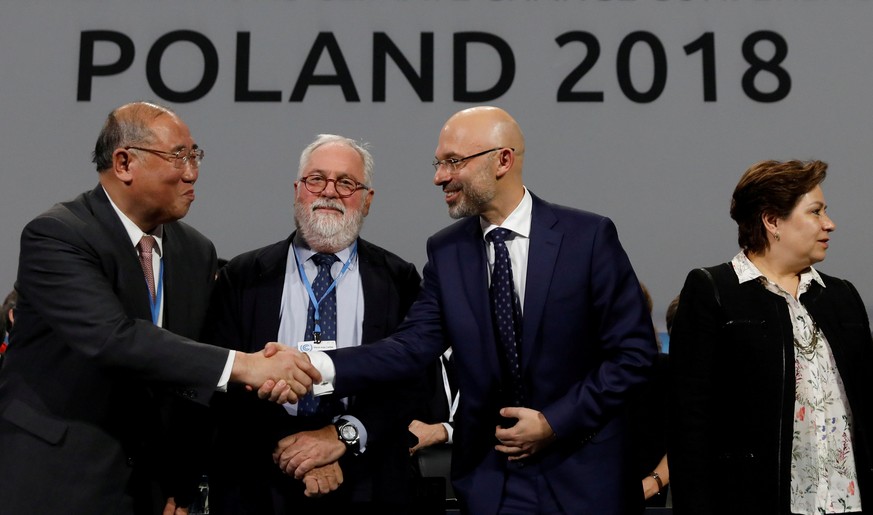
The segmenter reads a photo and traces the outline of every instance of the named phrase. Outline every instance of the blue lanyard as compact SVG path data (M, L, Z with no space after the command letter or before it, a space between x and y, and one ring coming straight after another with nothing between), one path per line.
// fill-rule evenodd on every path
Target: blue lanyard
M344 264L338 276L336 277L320 299L316 299L311 284L304 271L303 261L301 261L296 247L292 244L298 267L298 273L306 289L314 310L314 325L313 334L316 342L320 342L320 337L321 331L319 323L320 318L319 309L319 305L336 286L341 278L345 275L356 255L357 249L357 241L355 241L348 260Z
M152 317L154 325L158 325L158 323L162 298L163 274L162 257L159 261L159 279L156 288L156 298L153 300L149 292L149 300Z

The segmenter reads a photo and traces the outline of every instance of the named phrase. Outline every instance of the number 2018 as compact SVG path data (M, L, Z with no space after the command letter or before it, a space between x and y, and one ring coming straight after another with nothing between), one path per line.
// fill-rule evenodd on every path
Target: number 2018
M655 34L644 31L636 31L627 35L620 43L616 59L616 70L620 89L629 100L639 103L649 103L658 99L665 89L667 78L667 58L664 46ZM744 93L752 100L764 103L777 102L787 97L791 88L791 77L787 70L781 66L787 55L788 46L784 38L776 32L763 30L751 33L742 42L742 54L748 66L742 77L741 83ZM600 43L594 34L583 31L570 31L557 37L556 41L561 48L573 42L582 43L586 48L585 58L564 78L558 89L557 102L604 102L604 91L579 91L573 90L597 62L601 53ZM708 103L717 101L715 58L715 38L713 32L705 32L699 38L683 46L686 56L700 53L702 61L703 100ZM652 57L652 81L648 90L639 90L632 82L630 60L631 53L637 44L647 45ZM762 91L755 83L756 77L762 73L772 74L776 81L776 87L770 91ZM759 42L769 42L775 48L771 57L763 57L756 51Z

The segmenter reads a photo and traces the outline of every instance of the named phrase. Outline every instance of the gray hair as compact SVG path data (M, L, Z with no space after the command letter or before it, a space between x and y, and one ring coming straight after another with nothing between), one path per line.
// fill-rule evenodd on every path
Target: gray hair
M354 150L359 154L363 162L364 174L364 181L366 186L373 187L372 177L374 166L374 161L372 155L367 148L367 144L343 136L332 134L319 134L314 141L307 146L302 152L300 157L298 173L298 178L302 177L304 171L309 163L312 153L318 148L327 144L337 143L345 145Z

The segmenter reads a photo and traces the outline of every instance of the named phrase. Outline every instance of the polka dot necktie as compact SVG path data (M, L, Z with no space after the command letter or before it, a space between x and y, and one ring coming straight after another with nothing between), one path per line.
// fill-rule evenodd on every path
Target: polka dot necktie
M526 406L525 397L520 367L520 360L518 351L522 325L520 304L513 285L511 262L505 241L512 233L509 229L495 228L486 235L486 239L493 243L495 258L491 277L490 296L492 315L502 353L505 376L508 382L509 401L515 406Z
M320 340L336 340L337 319L336 288L332 289L325 297L325 293L334 281L331 275L331 266L339 259L333 254L325 254L319 253L312 256L311 260L318 266L318 273L312 284L312 288L315 298L319 299L319 319L317 325L315 321L315 309L311 301L309 306L305 336L306 340L314 340L316 325L320 330ZM308 394L300 400L298 407L298 414L305 416L324 413L331 408L331 403L327 402L321 403L319 398Z

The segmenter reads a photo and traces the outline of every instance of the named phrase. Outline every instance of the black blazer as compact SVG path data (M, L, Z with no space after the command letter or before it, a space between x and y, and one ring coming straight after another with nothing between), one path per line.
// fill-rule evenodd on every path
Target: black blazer
M227 351L192 341L202 333L217 258L212 243L181 221L164 225L164 330L152 325L147 288L134 247L101 186L70 201L58 204L29 223L22 233L17 286L19 294L13 340L0 379L0 506L4 513L134 513L150 513L154 498L139 490L158 474L168 470L162 459L182 459L168 445L168 426L163 422L173 408L173 391L200 403L208 402L227 360Z
M670 347L671 385L671 408L668 450L675 515L744 514L776 515L789 513L791 449L795 392L793 331L785 299L769 292L757 280L740 284L729 263L692 271L685 282L673 328ZM873 342L864 305L852 283L820 273L827 287L815 283L799 298L827 338L843 382L854 421L854 447L862 503L873 503L873 481L870 433L873 422Z
M211 508L217 513L301 513L303 482L281 474L270 455L280 439L296 432L321 428L331 421L317 417L292 417L280 406L257 399L256 395L241 388L232 388L227 395L216 396L214 403L217 431L210 477ZM417 387L389 385L361 392L351 399L347 413L360 419L368 431L367 451L359 456L343 456L340 462L345 480L340 489L312 504L315 511L325 501L364 502L372 500L383 503L405 501L410 466L408 431L415 400L422 394ZM288 239L238 256L221 270L213 304L212 342L220 346L251 352L261 350L268 341L276 341L280 323L279 313L288 252L294 234ZM380 247L359 238L358 253L365 308L361 343L366 344L388 335L399 325L418 292L420 277L414 266Z

